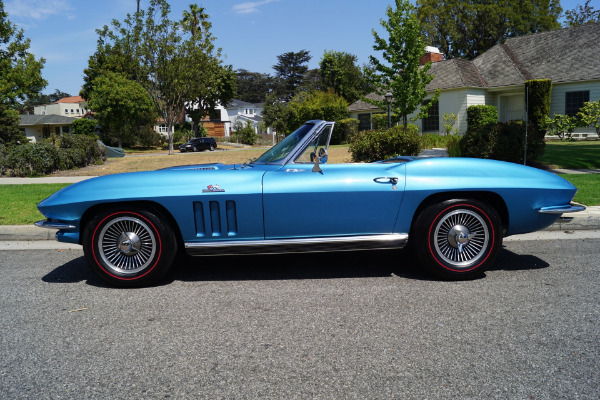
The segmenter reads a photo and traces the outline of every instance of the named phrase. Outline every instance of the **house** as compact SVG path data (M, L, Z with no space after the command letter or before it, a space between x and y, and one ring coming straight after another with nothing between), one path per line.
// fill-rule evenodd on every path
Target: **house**
M87 101L80 96L69 96L61 99L53 103L44 105L39 105L34 107L34 115L57 115L74 118L82 118L89 110L87 106Z
M492 105L497 107L500 122L525 119L526 99L524 82L533 79L550 79L553 85L551 97L550 114L575 114L585 101L597 101L600 96L600 23L595 23L512 38L495 46L473 60L452 59L445 61L439 52L429 47L422 62L433 61L430 71L434 78L427 88L430 98L438 87L440 91L439 103L431 107L428 119L414 121L422 132L443 132L442 118L444 114L454 113L457 117L456 127L461 134L467 130L466 111L470 105ZM359 129L370 129L371 114L385 112L359 99L349 106L350 116L359 120ZM574 136L586 137L595 135L594 128L577 128ZM367 96L379 100L375 94Z
M224 107L220 106L216 108L221 111L221 120L226 123L225 129L226 133L226 136L229 136L234 127L240 125L245 126L249 121L256 133L263 133L259 131L259 126L263 120L262 116L263 104L259 103L258 104L246 102L235 99ZM267 133L272 134L271 128L268 128Z
M32 143L40 142L43 138L46 138L53 134L71 133L72 124L75 118L52 114L48 115L22 114L20 118L19 128Z
M80 96L73 96L63 98L53 103L34 106L34 114L26 114L20 115L20 120L19 127L30 141L34 143L38 142L52 134L71 133L71 125L75 119L83 118L90 111L87 107L87 101Z

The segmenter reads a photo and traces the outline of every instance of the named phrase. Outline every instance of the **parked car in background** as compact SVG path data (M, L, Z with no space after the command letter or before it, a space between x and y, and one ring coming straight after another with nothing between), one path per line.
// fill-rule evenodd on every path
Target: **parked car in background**
M180 152L194 152L202 150L208 150L213 151L217 148L217 144L215 139L211 137L204 137L200 138L193 138L179 147Z
M142 286L154 284L166 275L179 250L193 256L259 254L387 249L413 247L422 267L433 276L443 279L469 279L479 276L493 263L501 248L503 237L543 229L557 220L561 214L586 209L570 203L577 190L571 183L552 173L512 163L480 159L399 157L372 163L328 164L328 148L334 122L309 121L256 159L244 164L225 165L219 163L173 167L160 170L102 176L68 186L39 203L38 208L47 219L35 225L58 229L57 239L62 242L82 244L88 262L96 273L109 283L120 286Z

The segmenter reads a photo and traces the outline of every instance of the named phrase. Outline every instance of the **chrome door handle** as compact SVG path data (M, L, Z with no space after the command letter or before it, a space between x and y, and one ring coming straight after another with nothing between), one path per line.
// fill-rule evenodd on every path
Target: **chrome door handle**
M388 183L397 184L399 179L396 177L377 177L379 178L374 178L374 181L378 183Z

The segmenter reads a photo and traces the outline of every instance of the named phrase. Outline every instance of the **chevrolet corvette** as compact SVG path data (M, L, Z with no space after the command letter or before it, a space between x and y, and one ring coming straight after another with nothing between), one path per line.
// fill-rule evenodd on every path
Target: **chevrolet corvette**
M98 177L68 186L39 203L38 208L46 219L35 224L41 227L57 229L57 241L82 245L89 265L101 278L113 285L135 287L155 284L165 276L179 251L193 256L288 253L412 248L423 268L439 279L469 279L479 276L493 263L499 252L503 237L540 230L552 224L564 213L580 211L585 208L571 203L577 189L564 179L546 171L511 163L483 159L398 157L371 163L328 164L328 149L334 122L309 121L256 159L243 164L227 165L217 163L174 167L153 171L118 174Z

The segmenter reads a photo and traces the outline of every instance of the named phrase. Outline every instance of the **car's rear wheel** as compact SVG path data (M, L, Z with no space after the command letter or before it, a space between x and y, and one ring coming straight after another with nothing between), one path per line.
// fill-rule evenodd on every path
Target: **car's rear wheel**
M444 279L471 279L481 275L495 260L501 247L502 239L501 221L496 211L482 202L475 200L448 200L428 207L420 214L415 222L414 233L415 237L413 242L419 260L425 269L436 277Z
M154 211L124 208L101 212L92 218L86 226L83 235L83 244L85 256L94 271L108 283L119 286L132 287L146 286L156 283L167 273L177 251L177 244L175 236L171 228Z

